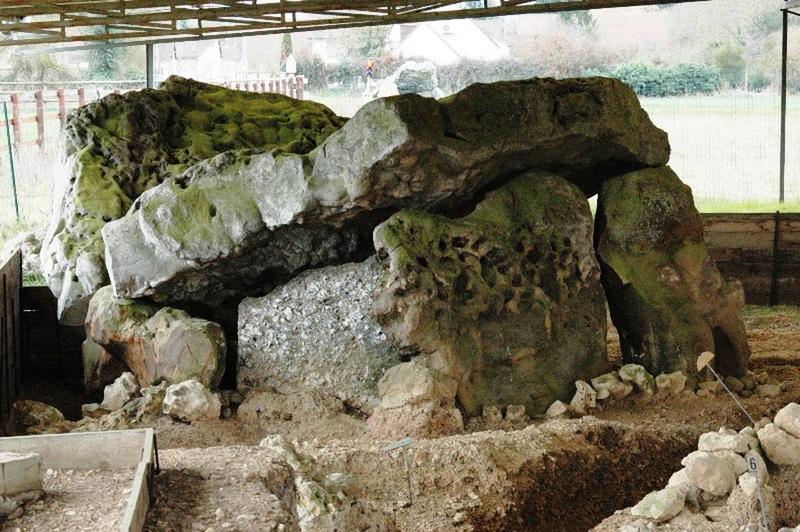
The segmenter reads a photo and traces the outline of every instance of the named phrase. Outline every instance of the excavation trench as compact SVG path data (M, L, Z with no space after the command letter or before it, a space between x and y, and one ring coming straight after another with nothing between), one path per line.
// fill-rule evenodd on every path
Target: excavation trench
M411 446L413 503L409 505L402 456L398 453L385 453L380 447L340 449L317 457L328 471L346 471L357 479L361 487L359 497L390 510L400 530L454 530L468 522L476 530L587 531L617 510L633 505L647 493L666 484L671 474L680 468L680 459L696 448L699 432L681 427L668 426L643 428L586 417L580 420L553 421L516 431L490 431L416 442Z
M671 475L681 467L680 462L683 457L696 448L697 435L687 430L666 428L658 430L626 427L614 424L595 423L576 427L579 432L563 439L563 445L549 450L544 457L527 462L517 473L509 477L509 511L505 514L474 512L470 520L478 530L546 530L587 531L617 510L633 505L650 491L663 487Z

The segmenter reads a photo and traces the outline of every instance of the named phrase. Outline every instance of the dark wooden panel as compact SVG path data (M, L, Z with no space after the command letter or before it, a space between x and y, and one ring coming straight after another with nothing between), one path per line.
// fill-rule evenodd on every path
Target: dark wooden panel
M68 380L81 380L81 344L85 338L84 327L71 327L60 325L57 319L57 301L48 287L24 287L22 291L22 301L23 319L22 328L24 345L27 356L26 366L34 373L60 373Z
M800 305L800 213L781 213L779 217L778 253L774 254L775 242L775 213L759 214L703 214L705 239L724 277L739 279L743 285L747 302L753 304L767 304L770 300L770 292L773 286L773 267L777 267L775 271L777 279L778 303Z
M4 264L0 266L0 434L3 431L12 405L18 394L21 377L22 360L21 339L21 308L22 264L21 255L18 251Z

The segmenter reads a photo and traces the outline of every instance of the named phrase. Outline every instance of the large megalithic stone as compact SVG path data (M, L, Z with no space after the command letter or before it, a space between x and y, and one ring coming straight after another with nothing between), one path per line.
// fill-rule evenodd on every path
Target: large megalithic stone
M542 414L554 400L568 401L574 392L576 379L589 379L606 371L606 305L592 242L593 219L585 196L576 186L553 174L537 171L519 177L490 194L467 217L455 219L414 210L402 210L375 229L375 247L387 270L386 281L376 297L375 314L388 338L403 352L417 354L412 360L389 369L379 384L381 408L375 417L391 425L393 416L402 419L406 408L418 409L431 401L447 408L454 406L453 398L468 416L480 415L484 406L524 405L529 414Z
M371 254L371 230L395 211L408 207L437 212L467 212L474 204L476 194L497 187L509 179L533 168L555 169L587 194L595 194L604 178L639 168L664 165L670 153L666 134L653 125L631 89L617 80L600 78L562 80L540 79L475 85L440 101L411 94L376 100L365 105L344 126L307 155L277 151L232 151L190 168L180 178L168 179L140 196L126 216L103 227L107 264L114 291L122 297L149 296L158 301L214 304L268 291L304 269L353 260Z
M614 324L618 328L624 362L642 364L653 375L681 370L690 375L696 374L695 360L704 351L714 351L717 370L726 375L740 375L745 373L750 353L745 328L740 317L744 297L740 282L723 279L704 242L702 220L694 205L691 191L669 167L632 172L606 181L600 191L596 221L596 252L602 268L602 278Z
M53 218L43 244L41 259L43 272L51 289L58 299L59 316L65 324L82 325L91 295L109 282L104 261L104 244L99 230L108 222L122 217L142 193L167 179L180 176L190 166L231 149L249 148L264 151L276 148L301 153L308 152L343 124L343 120L321 104L300 101L277 94L260 94L237 91L172 76L157 90L142 90L120 95L113 94L71 112L65 128L65 159L59 168L55 180Z

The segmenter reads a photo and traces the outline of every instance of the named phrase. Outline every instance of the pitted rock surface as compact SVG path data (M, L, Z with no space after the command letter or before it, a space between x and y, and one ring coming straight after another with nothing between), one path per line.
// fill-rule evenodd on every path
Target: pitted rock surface
M691 191L669 167L637 171L614 178L605 183L599 196L596 227L596 245L612 319L619 332L624 362L642 365L653 375L682 371L688 376L697 375L695 360L704 351L714 352L717 369L726 375L745 375L750 353L745 328L740 316L744 301L741 284L723 279L704 242L702 221L694 205Z
M149 296L159 301L199 302L210 305L268 291L304 269L345 262L372 254L368 237L372 229L396 210L408 207L450 213L470 210L477 194L535 167L554 170L576 183L586 194L594 194L604 179L634 169L665 164L670 154L666 134L652 124L631 89L617 80L601 78L565 80L537 79L472 86L442 101L410 94L372 101L310 153L233 151L189 169L180 178L167 180L143 194L125 217L103 228L109 277L117 295L127 297Z
M294 380L327 391L366 412L371 412L377 403L377 382L387 368L401 362L400 354L386 338L373 315L374 298L382 280L383 270L375 257L364 262L333 266L307 271L263 297L245 299L239 306L238 378L239 389L268 386L278 386Z
M139 195L167 179L180 176L189 166L228 150L246 148L264 151L276 148L299 153L307 153L345 122L323 105L295 100L281 95L240 92L172 76L157 90L142 90L120 95L113 94L71 112L66 123L65 159L56 176L52 222L43 243L42 266L49 285L59 300L59 315L63 322L72 325L82 324L91 294L109 282L104 262L104 244L99 231L105 224L124 215Z
M592 217L584 194L574 185L551 173L533 172L517 178L486 197L470 215L456 220L414 210L403 210L375 229L375 247L388 266L388 277L376 301L375 313L388 337L402 350L420 353L415 362L424 364L432 374L424 377L432 385L413 388L406 377L412 373L390 370L381 385L384 390L403 390L410 398L402 402L440 400L448 390L470 416L479 416L484 406L520 404L531 414L543 413L556 398L567 402L573 394L575 381L602 374L606 365L606 329L605 300L599 278L599 268L592 249ZM382 405L397 407L389 397L382 397ZM393 383L394 375L404 383ZM408 391L422 390L422 396Z

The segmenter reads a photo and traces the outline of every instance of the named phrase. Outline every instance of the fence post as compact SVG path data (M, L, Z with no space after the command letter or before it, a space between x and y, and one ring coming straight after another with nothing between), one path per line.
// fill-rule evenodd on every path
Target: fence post
M10 170L12 186L12 190L14 197L15 210L18 223L20 219L20 214L19 201L16 184L16 177L14 160L13 155L13 151L9 124L8 107L7 102L3 101L3 106L8 152Z
M297 79L297 99L302 100L304 99L304 82L305 80L303 76L299 76Z
M287 80L283 77L280 81L280 93L284 95L287 95Z
M44 103L43 94L41 90L34 92L36 108L37 138L37 143L40 148L44 148L44 139L45 135L44 128L45 128L44 121Z
M57 91L57 95L59 107L59 113L58 111L59 119L62 128L64 127L66 120L66 105L64 89L60 87Z
M20 121L19 98L18 94L14 93L10 97L12 104L12 121L11 121L13 129L14 145L15 148L18 149L21 143L21 125Z
M80 107L84 106L86 102L85 97L85 90L83 87L79 87L77 91L78 97L78 103Z

